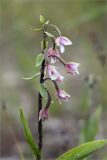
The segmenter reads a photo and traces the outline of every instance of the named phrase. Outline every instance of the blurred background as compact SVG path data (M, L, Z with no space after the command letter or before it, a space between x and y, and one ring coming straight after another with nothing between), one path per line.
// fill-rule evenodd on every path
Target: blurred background
M33 75L38 71L34 67L37 54L41 53L40 42L42 39L42 34L39 32L35 32L31 31L31 28L40 28L39 16L42 15L53 24L59 27L63 35L69 38L74 43L70 46L66 47L66 52L61 56L67 61L79 62L81 64L79 68L80 75L75 77L66 73L61 65L58 65L60 73L65 76L64 83L59 86L71 95L71 99L66 103L64 102L60 105L54 94L55 94L55 90L52 84L47 82L47 85L52 95L54 103L52 104L50 109L49 120L44 122L43 132L44 136L43 147L44 145L43 154L44 159L49 160L54 159L67 150L85 142L98 139L103 139L107 138L107 63L106 65L107 57L107 0L38 0L0 0L0 160L18 160L33 159L32 154L25 140L22 127L19 116L19 109L22 107L27 118L34 137L37 139L37 84L39 79L28 81L23 80L22 77L28 77ZM91 160L107 160L107 148L104 148L96 152L92 156L87 159Z

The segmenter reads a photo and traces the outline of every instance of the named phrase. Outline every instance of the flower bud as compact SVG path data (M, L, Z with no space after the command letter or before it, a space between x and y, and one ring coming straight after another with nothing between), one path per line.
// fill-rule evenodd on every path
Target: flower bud
M65 90L58 89L56 95L60 100L68 101L68 100L70 97L71 96L64 91Z
M78 63L73 62L69 62L67 63L66 63L65 67L67 72L73 74L73 75L78 74L79 76L79 73L78 68L80 64Z
M39 113L39 121L41 120L45 121L43 120L48 120L48 108L44 107L46 108L42 108Z

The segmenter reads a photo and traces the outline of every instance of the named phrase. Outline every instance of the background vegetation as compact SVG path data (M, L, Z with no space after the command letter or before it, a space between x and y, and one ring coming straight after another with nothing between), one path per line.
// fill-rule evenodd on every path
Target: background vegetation
M49 83L52 92L54 103L52 104L48 121L44 122L44 145L45 147L43 153L46 159L54 158L70 148L80 144L91 140L107 138L107 66L106 62L107 58L107 26L106 22L107 16L107 4L106 0L63 0L20 0L0 0L0 79L0 159L5 159L10 157L10 159L23 159L23 157L31 159L31 153L25 141L22 130L21 123L19 119L19 107L23 105L23 109L28 119L33 134L36 138L37 136L37 80L28 81L22 80L22 76L28 77L36 73L34 66L37 54L41 52L40 47L40 42L42 38L42 34L31 31L31 28L40 28L39 17L40 14L49 19L51 23L56 24L62 32L64 36L68 37L73 42L72 46L66 48L66 52L62 55L65 60L73 60L80 63L80 75L76 77L70 76L64 72L63 68L60 69L65 78L65 82L62 86L71 96L71 100L67 103L63 103L60 105L54 94L53 86ZM95 153L94 156L88 159L106 160L106 148L100 151Z

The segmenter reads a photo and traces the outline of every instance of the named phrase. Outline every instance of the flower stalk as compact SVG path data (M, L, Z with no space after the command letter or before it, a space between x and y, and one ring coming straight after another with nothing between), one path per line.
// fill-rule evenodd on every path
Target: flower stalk
M42 145L42 137L43 139L42 132L42 120L39 120L39 113L42 108L42 97L40 93L38 93L38 147L40 154L40 155L37 159L37 160L41 160ZM45 34L46 28L44 24L43 31L43 43L42 54L45 54L46 44L46 39L47 35ZM40 83L43 84L44 80L44 76L45 64L45 60L43 60L41 67L41 68Z

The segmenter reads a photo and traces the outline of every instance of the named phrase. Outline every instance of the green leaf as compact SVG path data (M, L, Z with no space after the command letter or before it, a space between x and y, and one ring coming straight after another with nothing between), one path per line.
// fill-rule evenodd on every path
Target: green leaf
M43 25L45 21L45 20L43 16L41 14L40 17L40 21Z
M47 25L49 24L49 20L44 23Z
M55 103L53 102L55 101L51 101L51 104Z
M30 77L22 77L22 79L26 80L30 80L35 78L41 74L42 73L38 73Z
M43 49L43 41L41 41L41 49Z
M38 91L39 91L42 97L47 98L47 90L44 84L39 83L38 87Z
M36 63L35 67L37 67L41 65L44 59L44 55L43 54L39 54L36 59Z
M93 141L86 143L83 144L70 150L63 154L59 157L58 156L57 160L82 160L93 152L102 147L106 145L107 144L107 140L96 140L98 141Z
M48 41L46 41L46 50L48 47Z
M41 31L42 29L43 28L32 29L31 27L31 30L36 32L37 31Z
M83 142L86 142L91 141L95 139L97 132L98 134L99 126L99 122L101 114L101 107L98 107L98 108L95 113L93 113L89 119L87 119L89 120L85 122L85 126L83 130L83 134L82 132L83 136Z
M51 34L52 33L46 32L45 32L47 36L53 38L55 36Z
M36 157L39 157L40 155L40 151L39 153L38 147L35 140L33 138L32 134L28 125L27 119L26 119L22 109L20 109L20 119L22 123L24 130L24 132L26 140L28 143L33 153Z

